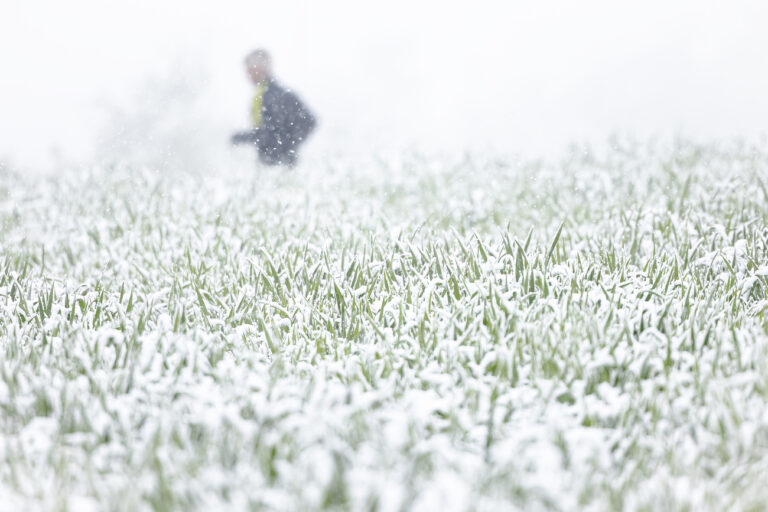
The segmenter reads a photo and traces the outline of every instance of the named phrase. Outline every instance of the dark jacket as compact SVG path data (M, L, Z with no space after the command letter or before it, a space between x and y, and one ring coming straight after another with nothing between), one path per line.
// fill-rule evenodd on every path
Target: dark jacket
M314 116L300 100L296 94L284 88L274 80L270 80L262 100L262 118L260 126L246 132L239 132L233 136L232 142L236 144L242 143L255 145L258 151L259 157L262 162L270 165L281 164L293 165L296 161L296 153L299 145L309 136L316 124Z

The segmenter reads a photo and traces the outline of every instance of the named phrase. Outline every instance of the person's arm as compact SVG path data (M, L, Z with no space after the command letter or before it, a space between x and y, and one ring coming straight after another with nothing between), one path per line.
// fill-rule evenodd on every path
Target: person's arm
M256 144L259 139L259 128L254 128L246 131L237 132L231 136L231 142L233 145L246 144Z

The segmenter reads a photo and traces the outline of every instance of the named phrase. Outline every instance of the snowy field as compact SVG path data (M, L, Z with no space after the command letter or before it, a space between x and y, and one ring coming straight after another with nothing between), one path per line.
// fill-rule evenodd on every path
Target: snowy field
M0 510L513 510L764 510L768 496L768 151L739 144L700 146L682 143L663 147L608 145L596 152L575 151L549 164L478 158L440 159L411 156L313 162L291 172L246 170L208 176L115 167L42 176L0 171Z

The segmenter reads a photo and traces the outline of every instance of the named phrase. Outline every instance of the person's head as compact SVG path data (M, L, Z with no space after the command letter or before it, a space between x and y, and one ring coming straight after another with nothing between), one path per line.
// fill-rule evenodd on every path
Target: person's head
M248 54L245 59L245 64L247 73L252 82L256 84L263 82L271 78L271 59L269 53L263 49L256 49Z

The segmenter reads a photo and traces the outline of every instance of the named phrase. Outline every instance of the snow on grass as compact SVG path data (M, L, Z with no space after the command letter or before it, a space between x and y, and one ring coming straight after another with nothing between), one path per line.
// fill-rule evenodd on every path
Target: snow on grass
M0 173L0 509L215 509L490 510L506 509L751 510L768 505L768 251L767 153L739 145L702 147L682 143L668 149L617 147L596 154L575 152L556 164L524 164L473 158L458 161L410 157L349 161L338 159L285 173L261 172L208 176L168 174L120 166L47 177Z

